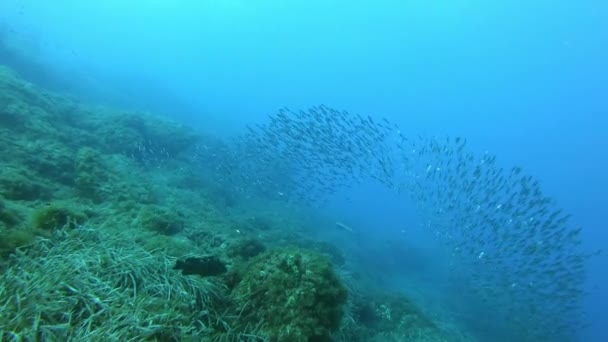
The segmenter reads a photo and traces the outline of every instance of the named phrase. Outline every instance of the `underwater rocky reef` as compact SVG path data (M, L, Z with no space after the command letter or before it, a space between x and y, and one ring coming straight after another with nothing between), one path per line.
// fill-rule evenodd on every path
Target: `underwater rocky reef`
M5 66L0 68L0 341L413 341L463 341L474 340L463 331L451 330L434 321L425 311L403 295L368 291L358 286L340 249L325 241L316 241L306 235L310 218L276 196L276 187L287 189L295 183L267 169L251 167L248 172L229 172L237 158L241 170L251 164L237 156L249 147L237 144L241 150L164 118L153 115L82 103L68 95L55 94L25 81ZM272 161L281 169L281 159ZM273 181L252 182L253 178Z

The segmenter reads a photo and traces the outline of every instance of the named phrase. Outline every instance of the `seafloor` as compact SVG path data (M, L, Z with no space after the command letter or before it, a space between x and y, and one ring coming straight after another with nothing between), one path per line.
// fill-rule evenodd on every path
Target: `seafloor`
M328 242L313 240L308 233L317 218L309 211L260 198L245 200L218 185L204 162L192 163L192 147L213 138L150 114L96 106L50 92L21 79L3 66L0 70L0 331L1 341L466 341L465 334L440 322L402 295L369 290L360 285L368 275L347 259L341 250Z

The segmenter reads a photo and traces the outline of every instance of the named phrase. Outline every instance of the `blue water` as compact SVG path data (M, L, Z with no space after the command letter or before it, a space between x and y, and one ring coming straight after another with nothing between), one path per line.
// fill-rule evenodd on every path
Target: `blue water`
M214 0L123 0L81 1L3 0L0 4L0 31L9 32L15 47L61 74L62 82L53 82L50 86L96 101L166 113L201 130L227 136L240 133L246 123L263 122L268 114L283 106L304 108L321 103L359 113L384 116L398 123L406 134L442 134L466 136L473 150L496 154L503 165L522 165L528 173L537 177L546 193L572 214L574 222L584 227L585 249L592 251L606 247L608 234L605 230L608 158L606 136L608 120L608 2L596 0L513 1L447 0L432 1L294 0ZM372 187L354 190L355 201L334 205L346 212L366 212L370 223L382 220L378 233L400 231L404 226L402 199ZM608 341L608 332L602 324L608 312L608 292L602 270L608 259L605 252L591 260L585 305L589 327L581 333L580 341Z

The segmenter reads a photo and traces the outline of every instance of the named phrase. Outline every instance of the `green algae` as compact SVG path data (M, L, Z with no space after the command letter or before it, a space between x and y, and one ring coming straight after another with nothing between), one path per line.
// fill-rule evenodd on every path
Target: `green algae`
M228 256L235 258L239 258L246 261L266 251L266 247L262 241L258 239L254 238L244 238L235 241L228 249Z
M141 209L138 215L137 224L143 228L160 234L169 235L174 235L182 231L184 228L185 223L182 217L176 212L163 207L157 206L149 205L141 208Z
M0 172L0 191L5 198L10 200L25 201L47 200L47 199L51 198L51 190L44 183L37 181L35 176L29 169L19 166L14 166L5 166Z
M181 258L187 255L198 252L198 248L192 244L190 240L183 238L157 234L153 234L142 239L141 244L143 248L150 252L155 253L161 252L163 254L170 257Z
M234 289L231 295L240 313L241 324L256 324L260 319L263 323L262 332L272 340L281 341L314 341L329 340L332 333L338 329L343 313L343 307L347 298L347 291L333 271L330 263L326 258L313 252L301 249L290 248L270 251L258 256L242 275L242 279Z
M34 300L23 302L21 312L11 319L10 332L26 340L34 340L42 336L54 340L81 336L78 327L66 325L61 314L76 313L72 320L91 323L88 337L111 333L119 339L233 341L372 341L379 338L389 341L391 336L412 336L423 331L430 337L437 329L411 302L369 296L352 305L356 298L349 294L333 267L346 265L345 255L333 245L308 239L301 233L313 226L305 215L296 215L287 207L275 202L250 203L203 177L205 170L189 163L188 153L201 136L186 127L150 114L89 105L47 92L22 80L8 69L0 67L0 193L0 256L11 271L0 278L15 293L33 293ZM228 272L214 280L213 286L194 277L181 275L170 268L176 257L213 254L227 260ZM133 315L163 323L160 327L131 329L125 322ZM57 325L54 331L19 319L40 315L48 326ZM13 308L13 299L0 297L0 305ZM57 274L51 279L39 266L43 264ZM5 326L8 318L0 313L0 326ZM367 303L367 319L360 308L362 303ZM67 280L72 288L56 287ZM70 301L87 305L69 307ZM83 267L76 276L72 274L76 267ZM381 308L390 308L390 317ZM8 254L19 255L13 261ZM300 248L283 248L293 244Z
M78 150L75 162L75 175L74 184L78 192L84 197L97 201L102 200L103 194L101 185L107 182L108 178L106 169L103 164L103 159L100 152L89 147L83 147Z
M19 225L22 220L18 211L11 207L9 207L5 200L0 196L0 227L10 228L14 228L15 226Z
M37 236L37 235L33 230L27 229L0 229L0 257L4 257L14 252L16 249L25 247L32 244Z
M69 229L73 229L85 223L88 217L83 213L82 213L78 207L66 202L52 202L39 207L33 212L32 219L32 228L40 230Z

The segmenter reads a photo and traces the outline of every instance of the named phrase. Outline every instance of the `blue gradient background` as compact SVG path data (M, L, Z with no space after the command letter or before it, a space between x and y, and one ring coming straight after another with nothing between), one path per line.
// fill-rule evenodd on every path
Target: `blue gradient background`
M606 221L608 153L608 2L596 0L482 1L478 0L398 1L327 0L323 1L217 0L125 0L81 1L3 0L0 4L0 23L18 38L18 44L28 54L60 71L85 96L107 102L164 112L214 134L231 135L240 132L246 122L260 121L280 106L303 108L321 103L364 114L381 115L399 123L406 133L465 135L475 150L494 152L503 165L518 164L540 180L545 191L574 216L574 222L583 226L588 250L604 249L608 240ZM592 260L586 305L590 326L580 341L608 341L608 331L602 326L608 313L608 294L603 267L608 261L606 252ZM367 202L365 209L396 222L399 203L371 209Z

